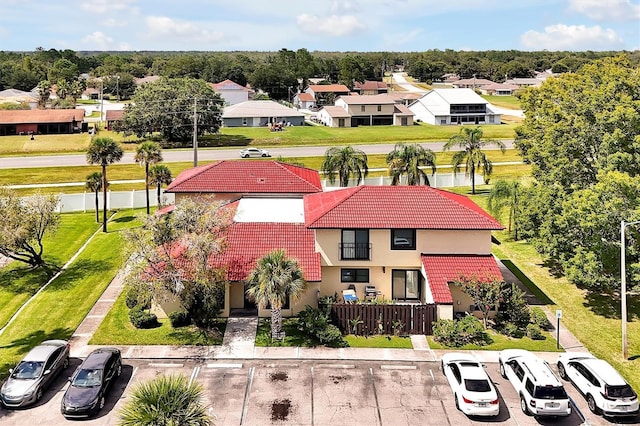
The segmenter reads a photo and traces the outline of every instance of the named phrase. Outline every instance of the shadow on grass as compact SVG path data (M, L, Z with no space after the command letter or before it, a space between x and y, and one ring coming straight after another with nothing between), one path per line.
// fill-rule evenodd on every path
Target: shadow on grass
M283 319L283 329L285 332L285 339L271 339L271 321L267 318L263 318L259 320L256 338L256 346L290 347L313 347L320 346L319 342L310 336L304 333L298 329L298 318L293 318Z
M111 222L118 223L125 223L133 221L137 218L136 217L132 215L128 215L126 216L119 217L117 218L112 220Z
M46 291L55 291L68 289L75 285L79 281L91 275L98 274L111 269L111 265L105 261L86 259L81 259L76 261L71 265L55 280L48 286Z
M500 259L502 263L506 266L527 289L531 294L533 294L539 303L545 305L554 304L554 302L533 282L511 261L507 259Z
M585 299L583 306L589 309L595 314L610 319L621 319L621 304L620 297L615 294L590 292L586 292ZM629 322L640 319L640 295L627 295L627 317Z
M57 267L53 266L47 266L33 269L25 264L16 263L15 265L11 265L0 270L0 286L3 290L18 294L26 293L29 294L35 294L57 271Z
M189 326L176 328L167 334L167 337L182 342L182 344L186 345L207 346L218 345L222 344L226 322L222 322L209 330L200 329L194 326Z

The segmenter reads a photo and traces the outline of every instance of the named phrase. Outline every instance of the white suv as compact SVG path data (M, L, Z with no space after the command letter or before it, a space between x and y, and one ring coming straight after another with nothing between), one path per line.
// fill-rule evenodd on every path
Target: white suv
M599 359L588 353L564 353L559 356L557 364L559 375L566 380L570 380L586 399L590 410L597 415L601 413L607 416L633 416L639 413L639 405L638 396L619 373L606 361Z
M500 372L503 377L508 379L519 396L521 409L526 414L531 414L539 416L569 416L571 412L569 398L562 384L546 361L539 358L529 351L518 349L508 349L500 352L499 361Z

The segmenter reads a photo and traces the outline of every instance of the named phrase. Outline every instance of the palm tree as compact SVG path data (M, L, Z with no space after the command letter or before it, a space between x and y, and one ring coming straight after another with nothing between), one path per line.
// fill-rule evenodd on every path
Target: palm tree
M95 172L88 175L86 179L85 188L95 193L95 202L96 222L99 223L99 201L98 194L102 187L102 174L99 172Z
M447 151L456 146L463 149L456 152L452 157L451 163L454 168L454 174L456 173L459 166L466 161L465 166L465 175L470 176L472 184L472 194L475 194L475 171L482 168L485 180L486 180L490 174L492 169L492 163L481 149L489 145L497 145L504 154L505 149L505 145L502 141L498 140L487 141L482 139L483 133L481 128L478 126L474 128L466 127L462 128L459 134L451 137L443 147L443 151Z
M407 174L407 185L420 185L422 179L426 185L430 186L429 178L422 168L431 166L432 174L436 172L435 159L435 154L429 149L427 149L418 144L411 144L397 143L393 151L388 154L386 160L392 180L392 185L399 185L402 175Z
M102 174L103 180L102 184L103 196L103 232L107 233L107 193L108 181L106 171L107 165L120 161L123 155L123 151L119 144L110 138L104 137L92 139L87 151L87 162L90 164L100 164L102 168Z
M149 171L149 184L156 185L157 189L157 205L160 206L162 205L161 200L161 187L163 184L167 185L172 182L172 175L170 170L166 165L156 164L151 167Z
M355 149L351 146L347 146L342 148L336 147L329 148L325 154L325 158L320 169L327 177L330 183L334 183L336 175L339 175L340 187L348 187L350 176L355 176L357 180L355 185L359 185L362 180L368 175L367 155L363 151Z
M182 425L205 426L212 425L212 421L207 414L206 409L202 402L203 398L203 386L196 381L190 383L184 375L161 375L147 382L142 382L133 389L129 400L120 411L118 424L122 426L157 426Z
M38 83L37 87L38 91L38 108L45 109L46 105L49 100L51 91L51 82L47 80L43 80Z
M135 162L145 167L145 181L146 203L146 207L147 215L151 214L150 213L149 190L149 166L162 161L161 147L155 142L147 141L139 145L136 150L136 153L134 158Z
M520 194L520 183L517 181L498 180L493 186L488 198L488 208L492 215L498 218L502 215L504 209L508 209L508 231L510 235L513 226L515 240L518 240L518 231L517 224L519 212Z
M280 249L268 253L257 261L256 267L251 273L247 280L248 287L246 293L249 298L258 304L259 308L263 309L270 304L272 321L271 325L272 337L282 335L282 325L281 310L288 297L292 303L299 298L306 289L306 283L303 278L303 273L295 259L288 258L284 250Z

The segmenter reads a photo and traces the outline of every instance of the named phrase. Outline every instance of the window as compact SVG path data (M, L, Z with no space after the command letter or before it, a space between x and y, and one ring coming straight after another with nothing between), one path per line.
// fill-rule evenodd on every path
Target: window
M370 260L369 229L355 229L353 230L342 230L341 256L341 260Z
M369 269L345 268L341 269L341 282L350 282L369 283Z
M533 396L534 392L534 386L531 380L529 379L527 379L525 384L525 388L530 395Z
M416 248L415 240L416 232L414 229L391 229L391 250L415 250Z
M382 111L382 105L377 105L377 111L380 112Z
M420 295L420 278L419 271L415 270L392 270L392 297L395 299L404 300L419 299Z
M365 112L366 109L364 105L362 105L361 108L361 112Z

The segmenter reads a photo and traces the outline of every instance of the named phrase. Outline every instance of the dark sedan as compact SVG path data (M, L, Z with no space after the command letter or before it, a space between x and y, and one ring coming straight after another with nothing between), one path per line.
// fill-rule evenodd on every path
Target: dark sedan
M4 406L11 408L22 407L35 403L42 397L43 393L59 373L69 365L69 345L67 341L61 340L48 340L33 348L18 364L15 368L9 370L9 376L0 391L0 400Z
M94 416L104 407L106 395L115 380L122 373L122 361L120 351L116 348L100 348L90 353L71 378L69 386L62 399L61 412L66 418L84 418Z

